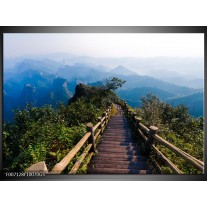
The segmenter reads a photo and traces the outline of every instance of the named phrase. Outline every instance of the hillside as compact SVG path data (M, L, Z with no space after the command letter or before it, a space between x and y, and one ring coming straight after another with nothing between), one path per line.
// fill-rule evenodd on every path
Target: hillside
M189 113L194 116L196 117L203 116L204 111L203 107L204 109L204 92L200 92L190 95L177 98L170 98L165 101L173 106L176 106L180 104L183 104L189 108Z
M172 93L153 87L155 88L149 87L139 87L141 88L136 88L129 90L118 90L117 93L120 97L122 99L126 100L130 106L135 107L140 106L141 100L140 101L141 97L142 97L149 93L151 93L155 95L161 99L162 100L164 100L170 97L174 97L175 95L176 94Z
M27 70L20 73L4 83L3 87L4 95L4 100L3 102L4 106L3 117L5 121L10 121L13 113L12 110L18 108L23 109L27 103L32 103L33 106L42 106L46 104L51 104L52 106L56 106L60 103L68 103L68 100L72 97L72 93L68 89L68 81L65 79L51 75L41 72L31 70Z

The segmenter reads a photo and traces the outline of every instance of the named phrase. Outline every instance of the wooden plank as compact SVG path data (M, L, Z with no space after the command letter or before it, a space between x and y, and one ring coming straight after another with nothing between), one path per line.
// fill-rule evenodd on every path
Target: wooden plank
M162 171L159 165L155 159L154 159L151 155L150 160L153 166L155 166L155 170L160 174L162 174ZM153 170L154 172L154 169Z
M102 123L105 121L106 117L103 117L101 120Z
M151 172L148 170L140 170L128 169L124 169L108 168L90 168L88 171L88 173L93 174L148 174Z
M184 150L183 152L182 150L178 148L178 150L182 151L186 156L188 156L192 158L194 160L199 163L203 166L204 166L204 162L203 162L200 160L199 160L185 152Z
M97 155L95 157L94 155L93 161L96 162L101 162L105 163L110 162L117 162L117 163L122 161L125 162L127 161L132 162L142 162L142 161L146 162L147 160L147 158L143 156L134 156L118 157L120 158L114 157L110 157L104 156L106 157Z
M136 150L138 149L134 146L129 146L125 145L127 146L117 145L119 146L108 144L102 143L102 144L98 146L98 150L106 148L109 148L117 150L118 149L132 150Z
M146 165L146 159L142 159L138 160L137 159L132 161L133 160L121 160L115 161L117 160L113 160L109 159L111 160L106 159L100 160L102 159L99 159L91 161L91 165L98 164L112 164L116 163L114 164L125 165L131 165L139 163L142 165Z
M127 145L131 146L129 145L134 146L138 145L137 144L134 140L129 141L125 141L113 140L102 140L101 145L102 143L105 144L112 144L118 146L129 146Z
M92 144L89 144L81 155L76 162L69 173L70 174L75 174L79 168L82 162L88 153L92 146ZM101 131L101 128L96 134L94 138L96 140L98 137Z
M126 142L131 142L134 140L127 138L113 137L110 138L109 136L109 138L105 137L103 137L102 140L105 141L113 141Z
M87 141L91 134L90 132L87 132L74 148L63 158L60 162L56 164L50 173L53 174L60 174L66 167L73 158L77 153L80 149L85 143Z
M148 133L149 133L149 129L144 125L141 123L139 123L139 127L140 127Z
M153 145L152 144L152 148L155 152L156 153L158 154L159 158L163 159L161 160L164 161L171 170L176 174L183 174L183 172L177 168L177 166L172 163L166 156Z
M144 140L146 143L148 139L140 129L138 129L138 131L140 135Z
M98 122L93 128L94 131L100 126L101 122Z
M104 168L119 169L128 169L141 170L145 170L147 167L146 161L145 163L135 163L129 164L123 163L119 164L121 163L95 163L93 164L93 168Z
M141 154L136 151L125 150L123 151L124 150L120 151L121 150L117 151L108 149L101 149L97 151L101 154L104 153L107 153L109 155L139 155Z
M70 174L75 174L78 170L82 162L88 153L92 146L92 144L89 144L85 149L84 151L80 156L76 162L73 166L69 173Z
M195 167L200 170L203 171L204 169L203 165L196 161L192 156L188 154L183 152L183 151L172 144L165 140L161 137L156 134L155 136L154 134L154 137L158 142L162 144L166 147L172 151L176 154L183 158L183 159L189 163L190 163Z
M138 158L138 156L136 155L132 155L118 154L110 154L102 152L100 155L98 153L97 158L98 156L101 157L106 158L106 157L110 159L114 158L119 159L129 159Z

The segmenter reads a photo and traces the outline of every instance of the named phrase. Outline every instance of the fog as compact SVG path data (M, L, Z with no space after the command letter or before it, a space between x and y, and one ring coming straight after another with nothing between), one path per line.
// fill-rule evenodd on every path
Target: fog
M117 34L113 33L101 34L103 33L93 34L88 34L84 33L72 34L67 33L59 34L23 34L19 33L17 34L4 34L4 53L5 57L17 57L19 56L46 53L65 52L80 56L105 57L148 57L163 56L186 57L203 57L204 53L204 34L154 34L120 33Z
M50 58L54 60L60 61L66 64L73 64L79 62L90 64L106 65L110 67L114 67L118 65L122 65L140 74L147 74L149 75L157 72L162 73L165 71L173 71L179 74L195 76L200 78L203 77L204 65L204 34L159 34L150 33L146 34L138 33L108 33L104 34L100 33L95 34L87 33L69 34L71 33L28 34L19 34L4 34L4 43L3 48L4 60L8 65L14 63L11 59L18 61L18 56L20 59L27 58Z

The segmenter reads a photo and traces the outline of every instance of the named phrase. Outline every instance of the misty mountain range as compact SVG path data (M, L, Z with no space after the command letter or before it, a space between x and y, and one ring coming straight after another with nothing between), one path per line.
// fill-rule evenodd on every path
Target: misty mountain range
M82 83L92 85L100 85L107 78L113 77L115 76L126 81L122 89L117 90L117 94L123 99L124 99L133 107L140 106L140 98L150 92L156 95L162 100L167 102L173 105L184 104L189 108L190 113L194 116L203 116L203 77L195 76L193 80L190 75L186 77L174 71L165 70L161 68L160 71L166 71L157 73L155 72L159 70L154 70L154 76L152 71L149 73L153 76L145 75L141 75L134 71L129 69L125 66L118 64L114 67L110 67L109 64L95 63L96 59L84 57L80 58L74 57L70 59L58 59L52 60L47 58L43 59L18 59L17 63L8 60L5 61L4 68L4 82L3 86L4 106L4 120L11 120L12 116L12 109L17 108L24 108L26 103L32 102L34 106L41 106L45 104L51 104L52 106L56 106L60 103L67 104L69 99L71 98L78 83ZM108 62L112 61L111 58L107 58ZM93 61L86 64L85 62L89 61ZM72 62L79 60L81 62ZM125 59L119 62L127 61ZM153 63L151 67L153 68Z

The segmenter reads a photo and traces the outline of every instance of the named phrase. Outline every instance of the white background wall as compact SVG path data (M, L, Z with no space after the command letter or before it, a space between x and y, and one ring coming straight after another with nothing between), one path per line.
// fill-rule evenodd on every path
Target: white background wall
M82 0L62 0L56 1L52 0L48 1L38 0L0 0L0 25L43 26L135 26L202 26L207 25L207 15L205 1L199 0L194 1L190 0L141 0ZM0 198L1 206L53 206L59 207L72 206L124 206L199 206L205 206L206 202L206 182L125 182L53 182L0 182ZM90 201L89 197L93 197L93 202Z

